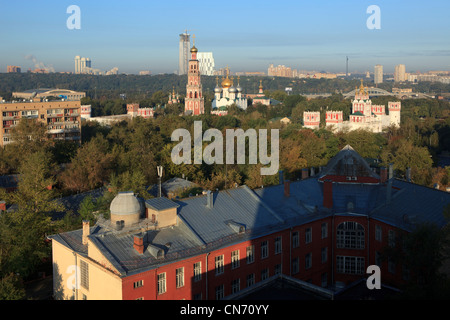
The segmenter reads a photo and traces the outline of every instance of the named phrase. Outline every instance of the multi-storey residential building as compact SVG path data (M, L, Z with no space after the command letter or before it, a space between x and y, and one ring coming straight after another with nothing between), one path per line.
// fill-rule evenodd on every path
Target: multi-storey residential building
M431 222L442 228L446 223L442 209L450 203L450 194L394 178L392 168L382 168L377 174L350 146L346 146L316 175L308 177L308 169L302 180L282 182L278 185L252 190L245 186L218 192L208 192L204 195L180 200L172 200L162 197L143 201L130 192L119 193L112 202L110 220L100 219L94 227L85 221L82 229L51 236L52 244L54 298L59 299L176 300L185 299L214 300L223 298L255 285L276 274L281 274L308 282L312 285L334 290L348 286L366 277L367 266L374 265L380 266L382 283L392 286L402 285L409 274L408 266L381 259L381 253L386 246L402 249L402 236L413 230L417 222Z
M7 69L7 73L20 73L21 71L21 67L19 66L9 66L8 64Z
M377 84L383 83L383 66L378 64L374 68L374 83Z
M394 79L395 82L400 82L405 81L407 80L406 73L406 68L404 64L400 64L395 66Z
M197 59L198 57L199 63L199 69L201 74L203 75L210 76L214 75L215 69L215 64L212 52L198 52Z
M12 128L23 118L34 119L44 123L47 127L47 131L49 139L62 140L81 141L81 122L80 101L66 101L56 100L58 101L44 102L38 101L14 103L0 103L0 144L2 147L12 142L11 133Z
M179 43L179 65L178 74L180 75L188 74L189 49L190 45L190 35L189 35L186 30L185 33L178 35L180 36Z

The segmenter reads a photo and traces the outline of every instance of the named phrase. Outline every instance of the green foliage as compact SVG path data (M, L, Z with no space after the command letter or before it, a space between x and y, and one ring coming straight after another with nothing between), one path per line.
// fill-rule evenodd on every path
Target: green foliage
M25 299L25 290L21 278L13 273L11 273L0 278L0 300L21 300Z

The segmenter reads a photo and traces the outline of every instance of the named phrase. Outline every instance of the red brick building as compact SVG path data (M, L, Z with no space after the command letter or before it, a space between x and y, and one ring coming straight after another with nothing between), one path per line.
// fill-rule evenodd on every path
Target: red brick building
M282 274L333 291L337 291L366 277L367 266L380 265L382 283L396 286L409 278L408 267L381 259L381 252L388 246L401 246L401 235L412 230L418 222L431 222L443 227L445 223L442 213L443 208L450 203L450 194L394 178L392 170L376 173L350 146L342 150L316 175L293 182L285 181L279 185L253 190L245 186L186 199L174 200L155 198L139 203L136 197L120 195L111 205L111 221L99 221L96 226L53 236L55 288L66 281L65 269L73 262L74 254L87 266L81 273L81 282L86 284L73 291L54 292L57 298L173 300L187 299L216 300L235 294L277 274ZM105 283L116 284L107 291L103 290Z

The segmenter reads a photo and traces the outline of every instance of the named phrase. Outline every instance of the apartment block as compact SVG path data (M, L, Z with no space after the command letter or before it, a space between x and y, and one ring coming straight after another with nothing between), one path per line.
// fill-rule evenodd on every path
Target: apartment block
M81 141L81 108L80 101L60 101L43 102L39 101L12 103L0 103L0 145L3 147L12 142L11 131L19 122L22 118L35 119L43 123L47 126L47 132L50 139L58 140Z

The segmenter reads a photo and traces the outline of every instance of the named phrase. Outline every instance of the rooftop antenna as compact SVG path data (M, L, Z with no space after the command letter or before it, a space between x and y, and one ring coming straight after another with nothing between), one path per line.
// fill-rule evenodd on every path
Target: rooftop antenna
M161 187L161 179L163 171L163 167L161 166L157 166L158 180L158 197L161 197L162 196Z

